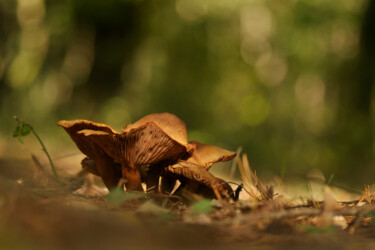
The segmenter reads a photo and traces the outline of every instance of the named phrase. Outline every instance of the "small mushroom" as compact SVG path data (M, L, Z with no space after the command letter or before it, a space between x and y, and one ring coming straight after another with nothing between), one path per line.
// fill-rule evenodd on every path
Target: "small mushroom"
M208 170L214 163L226 161L230 160L235 157L236 153L214 146L193 141L189 143L196 146L195 151L185 160L180 160L175 164L165 168L166 175L162 177L162 188L163 191L167 190L171 182L168 177L168 173L173 175L175 178L179 179L182 184L182 187L186 186L187 188L195 193L199 193L206 197L211 198L215 197L220 200L223 196L226 198L233 195L233 191L229 185L228 185L222 180L212 175Z
M195 141L194 141L189 142L189 143L196 146L196 149L187 160L190 162L197 164L207 169L208 169L214 164L218 162L223 162L228 161L232 159L236 156L236 153L222 148L207 144L200 143Z
M127 180L125 184L127 189L142 190L139 170L139 166L156 164L162 162L175 162L184 155L189 154L195 149L195 144L189 144L187 141L186 125L183 121L174 115L169 113L161 113L159 114L151 114L146 116L134 123L123 128L123 133L120 134L109 131L85 129L77 133L98 145L115 161L121 163L122 167L122 175Z
M91 122L86 120L78 120L68 121L62 120L56 124L63 127L70 136L82 153L89 157L91 159L95 161L96 168L98 175L100 175L104 183L108 189L112 189L116 187L121 177L116 174L116 164L112 158L102 149L102 147L90 139L78 132L84 129L88 129L94 131L96 131L108 134L117 134L119 133L108 126L104 124Z
M191 162L182 160L177 163L173 165L166 167L164 170L176 178L181 181L181 188L185 186L195 193L199 187L200 183L212 190L215 195L217 199L222 199L223 194L227 196L226 192L223 187L220 183L217 178L210 173L204 168Z

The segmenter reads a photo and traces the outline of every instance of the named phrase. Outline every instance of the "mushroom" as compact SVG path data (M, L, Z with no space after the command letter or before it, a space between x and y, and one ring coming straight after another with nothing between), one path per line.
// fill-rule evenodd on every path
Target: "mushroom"
M115 161L121 163L122 167L122 175L126 180L125 185L127 189L138 190L142 190L139 168L144 165L151 165L163 162L174 163L184 155L189 155L195 149L195 144L189 144L187 141L187 133L185 123L175 115L168 113L161 113L159 114L151 114L146 116L134 123L123 128L123 133L120 134L109 131L86 129L79 131L78 134L84 136L90 141L101 147L101 149Z
M192 192L196 193L201 186L202 185L213 191L215 197L220 200L223 195L227 196L223 187L220 183L217 178L210 173L204 168L191 162L181 160L177 163L169 166L164 169L170 176L174 177L179 180L181 184L177 192L183 189L182 188L186 187Z
M165 170L166 174L162 178L162 191L166 191L171 182L170 177L172 176L181 181L181 188L187 188L195 193L202 194L204 197L222 199L222 197L234 197L232 188L222 180L212 175L208 170L214 163L231 160L237 153L214 146L193 141L189 143L196 146L195 151L185 160L179 160L176 164L166 167Z
M96 131L108 134L120 134L108 126L104 124L91 122L86 120L78 120L68 121L62 120L56 124L63 127L70 136L82 153L86 155L90 159L94 160L96 165L95 169L92 169L91 172L96 172L102 179L104 183L109 190L116 187L121 177L116 174L116 164L112 158L102 149L102 147L89 138L78 132L84 129L89 129L92 131ZM83 166L90 166L86 163L85 162L86 157L82 162Z
M219 198L227 197L233 192L228 185L208 172L209 168L215 163L232 159L237 153L214 146L193 141L188 143L185 123L173 114L167 113L147 115L136 122L122 128L123 133L119 133L106 125L85 120L61 121L57 123L65 129L82 152L88 157L82 161L82 166L89 172L101 176L106 186L110 189L116 187L122 177L126 180L125 185L128 190L143 190L141 183L140 168L144 166L149 167L148 173L145 180L148 188L158 186L160 176L162 176L162 191L168 190L168 183L173 184L178 179L191 191L200 193L206 196Z
M187 160L190 162L197 164L207 169L208 169L214 164L218 162L223 162L228 161L232 159L236 156L236 153L222 148L207 144L200 143L195 141L191 141L190 144L195 145L196 149L192 154Z

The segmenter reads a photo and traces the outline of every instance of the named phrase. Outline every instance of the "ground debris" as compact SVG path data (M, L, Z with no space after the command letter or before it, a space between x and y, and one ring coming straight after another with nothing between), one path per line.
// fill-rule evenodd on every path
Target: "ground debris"
M371 238L375 237L375 206L372 201L374 193L367 187L357 200L339 201L330 188L325 188L324 200L303 199L297 202L288 198L279 191L271 193L271 186L263 184L255 175L253 184L244 185L247 191L252 190L250 199L230 200L200 199L190 205L176 195L169 195L158 193L120 193L112 197L105 193L86 194L81 191L86 187L75 183L80 181L81 176L70 177L62 175L62 182L67 183L66 187L59 187L51 180L45 182L31 174L30 180L27 175L34 172L36 166L30 166L30 170L12 169L12 174L6 174L6 164L0 175L0 233L12 236L6 241L0 237L0 248L51 248L58 249L99 248L122 249L124 245L133 248L173 248L180 247L189 248L210 246L215 248L262 246L289 248L296 248L308 245L327 248L350 247L374 247ZM42 171L40 175L49 174Z

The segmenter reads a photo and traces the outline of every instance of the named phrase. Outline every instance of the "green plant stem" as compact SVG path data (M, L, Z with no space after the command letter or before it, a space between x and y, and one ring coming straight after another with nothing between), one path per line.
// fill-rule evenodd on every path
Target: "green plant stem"
M50 156L44 144L39 136L33 128L33 127L29 125L31 129L32 132L39 142L42 147L43 152L44 151L48 158L52 169L56 178L57 182L61 185L61 182L56 170L56 169Z
M20 128L22 131L23 126L27 126L37 139L42 147L43 152L44 151L48 158L52 169L59 185L63 185L62 184L58 175L56 169L50 156L43 142L39 136L30 124L25 123L22 121L16 116L12 117L16 120L17 124L17 128L15 134L12 136L16 137L20 137L25 136L29 133L24 134L23 135L21 130L20 132ZM19 141L22 143L22 140Z

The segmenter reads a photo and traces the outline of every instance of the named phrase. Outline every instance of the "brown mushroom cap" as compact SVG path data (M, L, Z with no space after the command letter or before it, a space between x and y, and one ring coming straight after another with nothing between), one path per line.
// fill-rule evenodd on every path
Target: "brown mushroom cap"
M95 141L110 156L117 161L121 162L125 161L129 167L153 164L166 160L175 161L184 153L193 151L195 147L187 142L186 126L184 122L174 115L166 113L160 114L151 114L130 125L123 129L123 133L119 134L102 131L87 129L80 131L79 133Z
M91 144L95 145L101 149L99 150L101 150L107 154L113 159L118 162L120 162L120 156L122 151L120 147L117 147L117 143L116 138L121 134L117 134L109 133L104 131L100 131L89 129L83 129L79 131L78 130L77 134L82 137L86 138L87 141Z
M143 165L150 165L162 162L175 162L183 155L191 152L195 149L195 145L189 144L187 138L186 126L184 122L172 114L165 113L161 114L151 114L124 128L122 134L114 133L109 131L86 129L79 131L78 134L86 137L102 148L102 150L116 161L122 164L123 177L127 179L127 188L131 189L140 188L140 178L138 168Z
M195 145L196 149L192 153L190 157L185 161L181 160L176 164L166 167L165 171L176 175L178 179L186 179L190 182L197 182L201 184L200 188L194 190L199 193L199 189L200 189L202 194L214 193L217 199L221 199L222 196L227 197L233 193L229 185L225 185L225 183L208 172L208 170L214 163L226 161L230 160L235 157L236 153L231 151L226 150L212 145L204 144L194 141L189 144ZM162 188L164 185L162 182Z
M187 133L186 124L179 118L173 114L169 113L153 113L155 114L150 114L144 117L132 124L123 127L122 130L123 132L127 133L134 129L138 129L139 127L143 126L148 123L152 123L158 127L173 140L182 145L188 145L187 137Z
M104 124L92 122L87 120L74 120L70 121L62 120L56 124L63 127L70 136L82 153L86 154L90 158L95 159L99 155L103 153L103 150L96 144L92 142L92 140L83 135L78 133L78 132L82 130L87 129L94 131L101 131L105 133L114 134L118 134L118 132L114 130L110 127Z
M116 187L121 177L116 174L115 170L116 164L112 158L107 154L105 152L100 145L96 143L91 139L78 132L84 129L89 129L90 131L94 131L101 132L107 134L119 134L115 130L104 124L91 122L86 120L78 120L68 121L62 120L56 124L63 127L70 136L82 153L95 161L99 175L102 177L103 181L109 190Z
M151 122L146 124L130 131L131 132L120 134L112 134L101 131L97 131L85 129L78 132L80 134L88 138L96 143L109 155L116 161L121 162L125 162L127 166L134 168L144 165L154 164L166 160L176 160L178 157L186 152L186 147L176 142Z
M195 145L196 145L196 149L192 152L191 158L190 156L187 160L188 161L204 167L207 169L213 165L214 163L228 161L232 159L236 156L236 153L222 148L207 144L203 144L195 141L191 141L190 144Z

